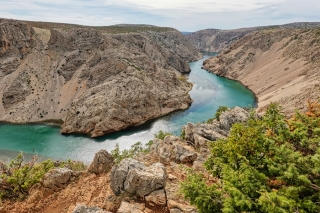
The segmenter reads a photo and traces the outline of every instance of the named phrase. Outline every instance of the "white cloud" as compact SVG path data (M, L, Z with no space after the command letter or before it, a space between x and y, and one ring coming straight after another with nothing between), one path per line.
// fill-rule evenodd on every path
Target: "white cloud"
M192 0L163 0L159 1L149 0L124 0L116 2L119 4L131 4L141 8L141 9L162 10L183 10L191 12L222 12L245 11L250 11L262 8L270 5L277 4L287 1L285 0L227 0L196 0L198 1ZM106 2L111 2L107 0Z
M103 26L123 23L136 24L149 24L172 27L185 31L193 31L208 28L228 29L244 27L268 25L281 24L300 21L320 21L319 4L319 0L216 0L3 0L1 1L0 12L0 18L10 18L23 20L44 21L72 23L84 25L88 25Z

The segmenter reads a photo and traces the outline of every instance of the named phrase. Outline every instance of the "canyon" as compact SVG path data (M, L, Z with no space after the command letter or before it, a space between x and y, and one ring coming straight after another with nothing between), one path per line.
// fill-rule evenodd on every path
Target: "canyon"
M171 28L161 28L147 25L131 26L133 29L125 25L108 28L94 28L75 25L29 22L1 19L0 24L0 100L0 121L15 123L54 123L62 125L61 133L80 133L96 137L132 126L140 125L147 121L164 115L177 110L188 108L192 101L188 93L192 87L180 74L191 72L188 62L198 60L202 56L181 33ZM130 30L123 34L123 29Z
M182 74L190 72L189 62L201 59L200 51L220 51L219 55L203 61L203 69L221 76L239 81L255 93L258 103L258 113L262 113L271 102L278 102L286 115L291 116L296 108L304 110L305 100L317 101L319 97L320 79L319 73L320 65L320 34L319 23L297 23L279 26L260 27L226 31L216 30L206 30L189 34L185 37L175 29L143 25L123 25L107 27L88 27L75 25L20 21L0 19L0 26L0 107L0 121L16 123L26 123L49 122L61 125L63 133L80 133L96 137L132 126L140 125L148 120L179 110L188 108L192 102L188 93L193 87ZM56 168L44 175L43 179L29 190L28 195L25 200L5 200L0 211L5 212L65 212L69 213L104 212L151 212L196 213L197 209L184 199L179 190L180 183L186 179L190 170L199 172L205 176L209 185L219 181L206 172L203 165L209 154L208 142L227 138L234 123L245 123L251 116L260 117L250 113L249 109L236 107L226 110L217 118L205 123L189 123L184 126L181 137L167 135L163 138L155 137L147 151L116 162L113 156L104 150L99 151L86 171L75 171L69 168Z

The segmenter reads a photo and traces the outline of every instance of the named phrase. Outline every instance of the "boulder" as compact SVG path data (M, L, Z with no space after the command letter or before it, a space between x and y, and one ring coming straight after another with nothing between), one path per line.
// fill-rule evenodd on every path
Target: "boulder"
M100 151L96 153L93 161L90 165L87 171L98 174L105 172L109 172L114 164L114 161L112 155L105 150L100 150Z
M43 185L48 188L53 190L56 191L64 187L70 179L72 175L72 170L65 168L55 168L57 169L53 169L46 173L43 178Z
M193 136L195 144L195 147L202 147L206 146L206 145L209 140L197 134L194 134Z
M220 128L220 123L217 121L215 121L211 124L196 124L188 123L185 129L186 140L193 142L193 144L197 147L206 147L207 140L208 141L215 141L221 138L222 138L226 137L228 133L224 130Z
M74 209L72 213L111 213L107 211L105 211L102 209L98 207L89 207L85 205L77 205L75 209Z
M165 190L161 189L162 190L158 190L153 192L147 196L146 195L145 199L147 202L152 204L165 206L167 202L166 201L166 197Z
M230 129L234 123L240 122L241 123L248 121L248 120L250 116L249 112L242 108L236 106L236 107L227 110L223 112L220 116L220 128L225 131L229 133Z
M159 155L159 159L161 163L165 163L165 164L169 163L173 161L180 163L192 163L197 157L197 155L193 148L186 143L186 141L176 136L167 136L163 139L165 140L156 139L151 147L151 151L155 152Z
M154 164L148 167L143 164L143 163L133 159L127 158L122 161L117 165L112 168L110 178L111 179L110 186L113 192L117 195L119 195L124 192L144 198L144 197L152 192L165 187L166 174L166 170L163 164L159 163Z
M189 141L194 141L194 138L193 137L195 124L189 122L186 126L185 129L185 139Z
M132 204L127 202L122 202L119 209L118 209L117 213L143 213L145 212L145 208L144 204L140 204L136 203Z
M177 162L186 163L191 163L197 158L197 154L187 147L186 146L182 146L178 144L176 144L175 146L174 144L175 159Z
M171 213L198 213L197 209L195 207L187 205L182 204L172 200L170 200L168 201L168 205L170 212Z

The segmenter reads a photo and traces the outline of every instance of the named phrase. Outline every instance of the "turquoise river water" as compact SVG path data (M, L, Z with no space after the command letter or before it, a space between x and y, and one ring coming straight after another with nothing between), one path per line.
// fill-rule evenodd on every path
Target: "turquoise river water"
M215 56L217 53L204 53L204 59L190 63L191 73L188 75L189 81L193 83L193 88L190 92L190 96L194 101L188 110L176 112L147 123L141 126L114 133L95 139L80 135L61 135L59 127L48 126L44 125L17 125L0 123L0 155L2 158L9 158L15 155L20 151L31 154L35 154L56 159L67 159L80 160L87 163L92 161L94 154L101 149L105 149L109 151L115 148L117 142L121 149L128 148L133 144L139 141L145 143L152 139L155 133L161 130L179 135L181 131L181 127L189 122L195 123L204 121L214 116L215 112L219 106L226 106L231 107L235 106L248 107L255 105L254 94L238 82L217 76L201 69L203 61L211 56Z

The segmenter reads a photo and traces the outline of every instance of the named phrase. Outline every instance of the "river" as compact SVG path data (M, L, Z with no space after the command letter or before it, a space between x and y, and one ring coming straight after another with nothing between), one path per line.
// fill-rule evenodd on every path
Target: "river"
M152 139L155 133L157 133L161 130L179 135L181 131L181 127L189 122L195 123L205 121L209 118L214 116L215 112L219 106L235 107L233 106L249 107L255 105L254 94L238 82L220 77L201 69L203 61L209 57L217 55L216 53L204 53L204 59L190 63L191 72L188 76L189 81L193 83L193 88L189 94L194 101L189 109L173 113L169 115L162 117L138 127L131 128L116 133L112 133L102 137L94 139L81 135L72 134L67 136L59 134L60 128L58 127L43 125L17 125L2 123L0 125L0 152L1 160L13 157L20 151L30 154L30 156L37 153L38 155L56 159L68 159L84 161L86 163L91 162L95 153L101 149L105 149L109 151L115 148L117 142L121 149L128 148L133 144L139 141L145 143Z

